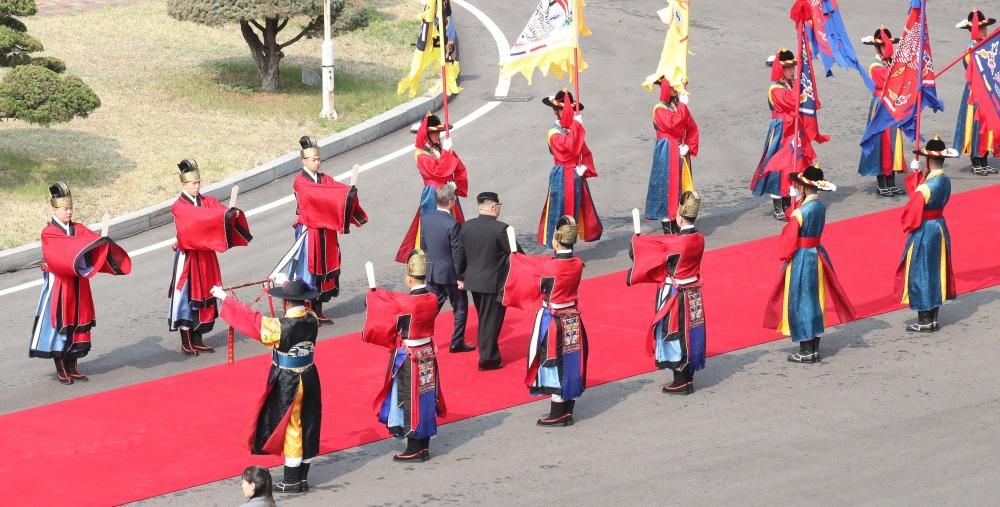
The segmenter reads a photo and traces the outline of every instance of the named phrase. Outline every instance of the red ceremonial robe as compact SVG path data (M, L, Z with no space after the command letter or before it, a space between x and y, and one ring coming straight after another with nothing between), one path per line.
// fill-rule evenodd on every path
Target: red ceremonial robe
M599 239L603 231L586 179L598 176L595 165L593 155L586 142L586 131L581 123L574 120L566 123L569 127L553 126L547 133L548 148L553 158L553 172L562 167L562 180L557 182L550 177L548 195L541 214L538 232L538 241L541 246L551 246L552 235L559 217L566 215L574 217L579 225L579 237L584 241L595 241ZM584 174L579 177L576 172L576 166L586 166ZM579 178L579 189L577 184Z
M666 182L667 186L667 217L675 220L684 184L684 176L690 177L690 167L687 168L688 173L684 175L683 161L689 161L691 157L696 157L699 149L699 129L688 108L684 103L678 101L671 107L661 102L654 106L653 122L657 140L665 139L669 140L668 146L669 154L668 158L672 167L676 161L677 168L671 167L669 173L670 180ZM686 156L682 157L678 151L681 144L687 145L689 150Z
M435 190L438 186L453 182L456 186L455 190L457 197L468 197L468 175L466 167L457 154L451 150L439 151L428 143L422 148L415 150L414 158L424 184L417 211L395 257L397 262L406 263L410 254L420 243L420 215L432 212L436 209ZM452 209L452 215L460 224L464 224L464 215L457 199L456 204Z
M187 195L182 193L171 207L177 233L177 250L184 254L184 265L179 271L176 266L167 297L173 298L175 291L181 291L187 284L190 308L198 310L198 322L192 322L192 328L198 328L202 331L209 330L217 316L216 300L210 293L211 287L223 285L217 255L233 247L246 245L253 239L245 215L240 209L225 207L213 196L201 195L197 197L199 205L195 205ZM176 330L175 322L171 319L171 330Z
M394 378L394 369L397 350L406 346L411 353L423 347L430 347L430 351L434 352L434 323L438 312L437 297L424 289L415 289L416 293L398 293L376 288L366 294L366 314L362 338L364 342L385 347L390 351L387 372L382 386L373 403L373 410L378 417L385 401L390 396ZM414 430L428 424L421 424L421 413L428 414L427 407L421 408L420 386L422 385L420 360L424 354L409 353L411 379L409 383L412 393L397 393L401 403L409 403L409 428ZM435 385L436 415L443 417L448 413L440 382L436 356L432 363L433 367L432 378ZM409 348L403 340L419 340L425 338L432 338L427 345ZM424 377L423 383L430 379Z
M74 222L69 223L69 234L59 225L51 221L41 232L42 256L48 273L52 278L49 305L49 323L56 333L67 335L69 341L89 341L89 331L97 323L89 279L98 273L108 273L114 275L128 275L131 270L131 260L127 252L109 238L100 236L83 224ZM33 342L28 356L35 357L51 357L62 352L37 347ZM47 324L38 322L35 326Z
M303 170L293 181L293 190L298 201L298 218L295 225L302 225L308 229L308 271L316 277L316 287L321 293L321 297L336 296L339 291L338 283L341 263L338 234L349 234L351 224L360 227L368 221L368 217L359 203L356 187L337 182L330 175L319 173L319 183L313 181Z
M704 236L699 232L685 234L656 236L634 235L631 246L632 266L626 275L626 284L630 286L640 283L653 283L662 288L668 279L678 289L701 287L700 266L705 246ZM648 328L646 339L646 352L652 356L654 349L654 327L668 315L671 317L664 330L665 334L679 332L678 291L674 291L656 313ZM683 284L677 281L696 279ZM685 319L685 323L690 323L692 319Z

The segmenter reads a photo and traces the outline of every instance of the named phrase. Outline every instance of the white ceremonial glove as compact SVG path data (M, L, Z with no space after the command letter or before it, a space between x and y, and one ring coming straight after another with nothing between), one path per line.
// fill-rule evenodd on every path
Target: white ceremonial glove
M442 149L446 151L452 151L453 146L453 142L450 135L442 135Z
M446 183L448 184L447 185L453 190L457 189L457 185L454 181L450 181Z
M685 144L681 144L679 147L679 153L682 157L687 155L689 152L689 146Z
M583 123L582 118L582 114L577 113L579 114L574 115L573 120L578 123L582 125Z
M687 105L689 102L689 94L681 94L683 95L679 95L679 101L684 104Z
M272 285L276 287L281 287L289 281L287 276L283 273L278 273L272 277L271 276Z
M578 165L575 169L578 176L583 176L587 170L587 167L584 165Z
M214 286L210 291L213 297L215 297L218 301L222 302L226 299L227 295L221 286Z
M910 165L910 169L914 171L918 171L920 168L920 164L918 159L915 159L911 161Z

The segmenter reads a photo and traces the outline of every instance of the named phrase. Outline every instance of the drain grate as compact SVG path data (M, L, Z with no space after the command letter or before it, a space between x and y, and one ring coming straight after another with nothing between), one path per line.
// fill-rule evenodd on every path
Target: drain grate
M493 99L494 101L503 102L529 102L534 98L531 96L513 96L509 95L507 96L494 96Z

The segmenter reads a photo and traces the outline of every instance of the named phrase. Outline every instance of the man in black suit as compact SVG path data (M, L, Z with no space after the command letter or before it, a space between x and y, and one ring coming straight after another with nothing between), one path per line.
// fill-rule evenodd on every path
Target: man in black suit
M435 194L437 211L421 216L420 246L426 253L428 261L426 280L427 288L437 296L439 312L447 298L454 312L454 330L450 345L450 352L466 352L476 349L464 342L468 301L467 293L459 288L458 273L464 270L464 254L459 237L461 225L452 217L451 210L456 201L455 187L450 183L436 187Z
M498 369L502 367L501 357L498 345L498 338L506 310L499 300L499 292L506 280L509 265L510 245L506 234L507 224L498 220L501 204L498 195L492 192L483 192L477 196L479 216L466 222L461 229L460 238L466 258L461 264L464 269L460 269L458 278L466 290L471 291L478 317L479 370Z

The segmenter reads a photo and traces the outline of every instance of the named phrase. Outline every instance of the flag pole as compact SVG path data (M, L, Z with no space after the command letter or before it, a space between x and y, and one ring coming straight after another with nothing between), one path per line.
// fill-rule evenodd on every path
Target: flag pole
M915 137L914 141L915 145L915 151L919 152L921 145L921 128L922 104L924 81L924 54L926 43L926 0L921 0L921 10L919 23L920 31L920 39L919 37L920 48L918 54L918 82L916 102ZM919 160L919 156L915 153L915 160Z
M582 7L580 0L574 0L574 14L573 18L574 28L574 40L575 38L574 51L573 78L574 83L575 109L577 114L579 114L579 105L581 101L579 81L579 47L580 43L579 30L579 18Z
M985 36L982 40L973 46L968 48L960 55L951 62L940 71L935 73L935 77L939 77L952 67L978 49L986 42L1000 32L1000 26L989 34Z
M794 136L793 143L794 149L793 156L794 172L799 172L799 159L802 149L802 141L800 136L801 118L801 105L802 84L801 79L804 60L807 55L803 52L804 36L805 32L804 27L804 22L797 20L798 38L798 50L799 56L796 68L795 84L796 98L796 107L794 123ZM775 64L781 65L780 60L776 59Z
M446 62L447 30L445 26L445 21L443 13L443 6L444 0L437 0L438 33L440 44L441 76L443 103L443 111L446 136L450 136L450 122L448 104L448 94Z

